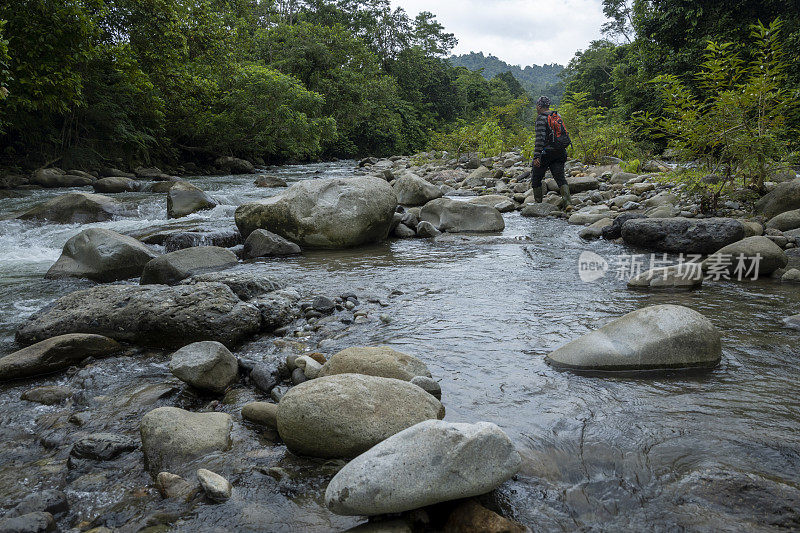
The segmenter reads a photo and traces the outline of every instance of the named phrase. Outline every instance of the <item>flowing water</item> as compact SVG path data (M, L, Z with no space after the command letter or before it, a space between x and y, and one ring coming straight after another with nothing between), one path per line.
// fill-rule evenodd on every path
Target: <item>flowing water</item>
M334 295L354 291L369 314L367 322L344 325L337 316L292 341L295 347L331 354L350 345L386 344L422 358L441 383L448 421L494 421L512 437L524 459L523 473L499 489L489 503L535 530L760 530L800 529L800 421L798 333L780 328L783 317L800 312L800 289L770 281L710 283L692 293L634 293L612 275L593 283L581 283L576 270L579 253L588 249L607 257L629 252L624 247L604 241L585 244L564 220L524 218L508 213L506 230L500 236L447 236L434 240L398 240L357 250L307 253L294 258L265 260L240 266L274 276L306 293ZM72 506L61 527L99 525L133 531L142 526L167 523L179 530L327 531L347 529L365 520L328 514L320 500L338 464L295 458L268 433L241 423L240 406L264 396L245 384L227 394L218 406L183 390L167 369L168 354L133 350L123 356L102 360L77 371L0 385L0 503L7 508L29 492L51 487L65 490ZM67 461L71 442L88 432L113 432L138 437L138 422L144 413L162 404L230 412L236 421L231 451L211 458L212 469L226 476L236 488L235 497L225 504L188 506L161 499L153 490L139 451L105 463ZM681 303L706 315L723 333L723 360L714 371L697 374L668 373L643 376L585 376L554 370L543 361L548 351L629 311L659 303ZM66 240L86 226L0 221L0 355L14 351L13 332L29 314L65 293L91 284L79 281L49 281L41 279ZM188 218L209 227L231 227L236 204L277 192L253 187L251 178L230 176L193 179L223 205ZM126 232L167 223L164 194L119 194L139 215L95 225ZM67 405L42 406L18 399L23 391L42 384L68 385L77 392ZM275 168L274 173L289 181L353 173L351 162ZM269 335L245 344L236 354L253 359L268 357L280 349ZM58 194L62 191L33 191L24 198L3 199L0 217Z

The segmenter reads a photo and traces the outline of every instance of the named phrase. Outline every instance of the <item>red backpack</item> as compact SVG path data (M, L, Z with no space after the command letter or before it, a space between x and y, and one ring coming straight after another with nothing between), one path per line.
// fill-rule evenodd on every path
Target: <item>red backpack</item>
M564 125L563 120L557 112L553 111L547 117L548 134L547 135L548 144L560 149L565 149L571 145L571 140Z

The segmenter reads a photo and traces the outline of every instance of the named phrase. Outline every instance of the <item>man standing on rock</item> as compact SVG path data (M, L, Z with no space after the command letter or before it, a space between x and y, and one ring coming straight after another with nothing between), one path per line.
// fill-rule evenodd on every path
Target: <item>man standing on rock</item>
M541 96L536 102L537 117L535 127L535 143L531 183L536 203L541 203L543 199L542 182L548 168L559 187L565 205L571 205L571 199L569 187L566 181L564 168L567 158L566 148L570 143L569 138L559 115L554 111L550 110L551 101L547 96Z

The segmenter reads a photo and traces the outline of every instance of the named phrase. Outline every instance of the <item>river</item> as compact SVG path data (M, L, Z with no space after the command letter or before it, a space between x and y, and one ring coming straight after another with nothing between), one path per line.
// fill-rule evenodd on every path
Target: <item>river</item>
M577 237L579 228L559 219L529 219L506 213L506 229L500 236L444 236L435 240L405 239L356 250L306 253L294 258L261 260L241 267L274 276L304 292L333 296L352 290L371 312L368 322L330 328L299 338L309 348L329 355L352 345L386 344L423 359L440 382L448 421L492 421L508 432L525 459L522 473L497 491L492 501L507 515L537 530L644 530L759 531L800 528L800 376L798 332L781 328L782 318L800 312L800 288L771 281L710 283L690 294L632 292L613 274L589 284L579 280L577 258L586 249L608 258L631 251L607 241L587 243ZM162 500L150 487L139 450L107 464L72 465L67 462L71 441L88 432L123 433L138 439L138 423L144 413L163 404L199 409L209 402L182 390L167 369L168 353L134 350L124 356L99 361L78 371L0 385L0 505L9 507L31 491L57 487L67 492L72 511L58 523L64 528L91 524L112 527L169 523L179 530L325 531L346 529L364 521L330 514L320 500L336 465L296 458L266 435L240 423L240 406L263 396L244 384L228 394L218 408L236 419L233 449L212 459L212 469L227 477L235 486L235 497L226 503L193 507ZM629 311L659 303L679 303L705 314L722 332L723 358L716 370L698 374L664 373L641 376L587 376L554 370L543 359L556 347ZM120 193L137 216L82 226L0 220L0 356L15 351L13 332L30 314L65 293L91 284L83 281L49 281L42 278L68 238L91 225L126 232L167 223L164 194ZM231 227L235 206L279 190L255 188L249 176L199 177L191 181L208 192L222 205L188 217L209 227ZM353 162L277 167L269 172L289 181L352 174ZM70 385L77 393L66 405L42 406L19 399L33 385ZM0 218L65 191L43 190L0 201ZM269 336L245 344L236 354L258 359L277 350Z

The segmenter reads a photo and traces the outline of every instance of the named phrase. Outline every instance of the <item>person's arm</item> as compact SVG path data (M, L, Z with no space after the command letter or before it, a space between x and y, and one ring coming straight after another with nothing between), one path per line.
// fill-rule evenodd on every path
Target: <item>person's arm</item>
M533 160L534 166L538 166L537 161L541 161L542 153L544 149L546 138L546 129L547 127L545 115L538 115L535 124L535 143Z

